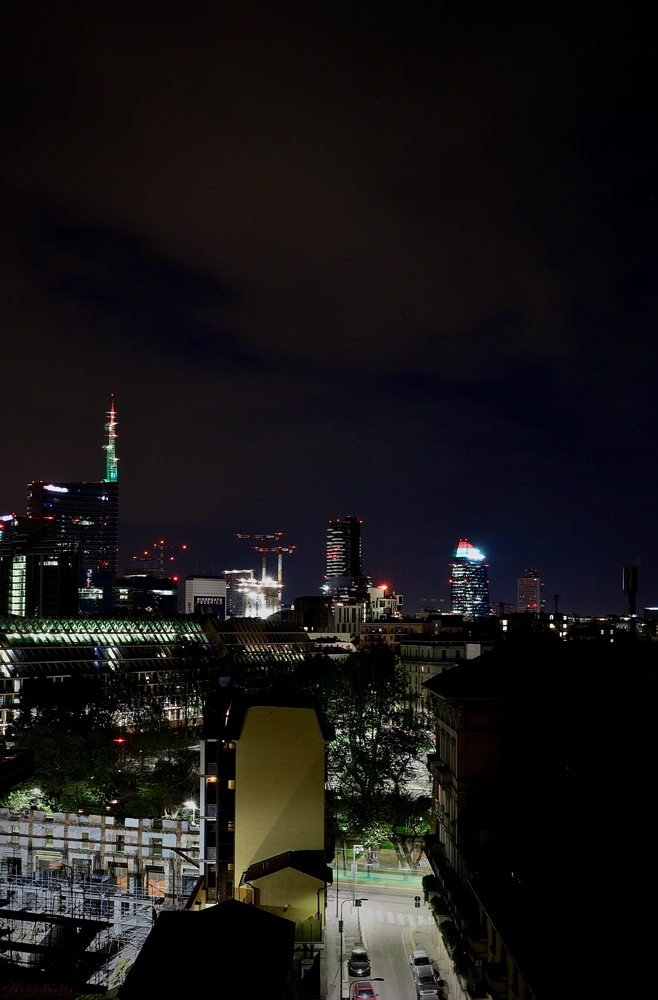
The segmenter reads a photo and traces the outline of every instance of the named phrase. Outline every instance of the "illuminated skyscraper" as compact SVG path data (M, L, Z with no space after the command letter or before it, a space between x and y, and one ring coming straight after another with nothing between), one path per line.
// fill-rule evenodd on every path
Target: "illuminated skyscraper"
M357 517L350 516L330 522L327 532L326 579L332 581L334 597L346 603L369 601L368 589L371 584L370 579L363 572L361 541L361 526L363 522Z
M517 606L519 612L542 612L545 608L545 584L544 580L538 577L536 569L530 568L525 571L525 576L517 579Z
M460 539L456 550L454 563L450 564L452 569L451 586L451 604L453 613L462 614L469 620L489 614L488 565L484 561L485 555L470 544L467 539Z
M94 482L34 482L28 485L27 517L37 523L40 537L74 543L78 554L80 610L84 615L110 611L113 601L113 588L116 582L118 567L118 508L119 504L116 447L116 417L113 398L106 426L108 442L104 447L106 454L106 480Z
M330 520L327 532L327 559L326 578L330 579L335 577L356 579L363 576L361 541L361 526L363 522L357 517L349 516L343 519Z

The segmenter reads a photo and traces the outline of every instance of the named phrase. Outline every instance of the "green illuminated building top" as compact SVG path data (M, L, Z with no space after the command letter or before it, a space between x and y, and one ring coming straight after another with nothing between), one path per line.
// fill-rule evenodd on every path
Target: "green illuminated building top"
M108 415L109 419L105 427L108 437L108 443L103 447L106 451L106 482L116 482L118 478L118 460L116 454L116 421L114 405L114 398L112 393L111 405L111 409Z

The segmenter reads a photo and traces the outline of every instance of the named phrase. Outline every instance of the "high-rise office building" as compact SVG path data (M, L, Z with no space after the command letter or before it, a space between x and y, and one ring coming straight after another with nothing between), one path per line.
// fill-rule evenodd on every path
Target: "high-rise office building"
M525 612L527 611L536 613L545 611L545 584L544 580L538 577L537 570L533 568L530 568L525 570L525 575L517 580L517 604L518 612Z
M110 611L113 601L113 588L116 582L118 561L118 510L119 506L116 447L116 417L113 398L106 428L107 435L106 454L106 480L92 482L33 482L28 485L27 508L28 517L38 524L40 538L74 543L78 551L80 613L93 614Z
M327 535L326 578L351 578L355 580L363 576L361 540L361 526L363 522L357 517L349 516L342 519L330 520Z
M327 533L326 573L325 578L333 583L333 594L335 599L345 604L368 602L371 579L364 574L363 568L361 542L361 526L363 522L357 517L350 516L330 522ZM328 593L330 589L328 585L324 589Z
M3 538L0 542L0 614L6 615L31 616L35 618L73 616L78 613L78 550L75 543L67 540L41 538L37 525L24 516L5 523Z
M470 544L467 539L460 539L454 557L455 561L450 564L452 569L451 586L451 596L452 612L462 614L469 620L489 614L488 565L482 552Z

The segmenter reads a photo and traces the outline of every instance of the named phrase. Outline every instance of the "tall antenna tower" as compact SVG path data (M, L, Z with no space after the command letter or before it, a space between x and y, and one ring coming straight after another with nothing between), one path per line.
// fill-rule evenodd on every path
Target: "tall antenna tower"
M103 446L106 451L106 482L116 482L118 478L118 460L116 454L116 441L117 437L116 430L117 423L116 420L114 402L114 393L111 396L111 408L108 415L108 421L105 425L105 429L107 433L108 443Z

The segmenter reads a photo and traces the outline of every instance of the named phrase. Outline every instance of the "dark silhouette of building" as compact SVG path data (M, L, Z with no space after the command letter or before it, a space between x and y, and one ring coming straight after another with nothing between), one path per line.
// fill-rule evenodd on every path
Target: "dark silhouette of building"
M330 596L326 595L317 596L313 595L299 597L295 599L290 613L289 620L295 621L306 630L310 632L331 632L334 624L333 613L333 602Z
M211 995L233 997L245 993L245 984L257 979L259 996L273 1000L282 1000L291 972L295 925L292 921L236 900L229 900L198 912L191 910L160 913L121 990L121 1000L148 996L179 997L195 994L194 983ZM244 961L252 949L258 968Z
M634 867L618 861L615 838L601 835L603 806L608 788L622 788L635 808L628 829L629 840L645 859L652 857L650 812L654 807L645 785L653 756L652 741L653 688L658 651L653 642L612 644L604 637L599 642L565 643L554 636L538 635L463 663L425 682L436 717L436 752L427 758L432 777L435 832L426 838L426 852L435 876L436 911L444 942L449 940L452 959L468 981L470 996L549 998L556 994L549 956L554 933L559 926L561 954L588 954L600 932L599 925L582 916L604 911L631 913L637 888ZM623 690L632 713L633 735L626 753L611 761L609 727ZM587 972L576 960L559 982L559 996L581 995ZM594 971L588 982L590 993L605 988ZM615 878L602 877L610 864ZM635 936L635 923L628 921L628 933Z
M141 575L136 574L117 579L114 594L114 611L142 611L167 615L175 615L178 611L178 578L158 578L151 574Z

